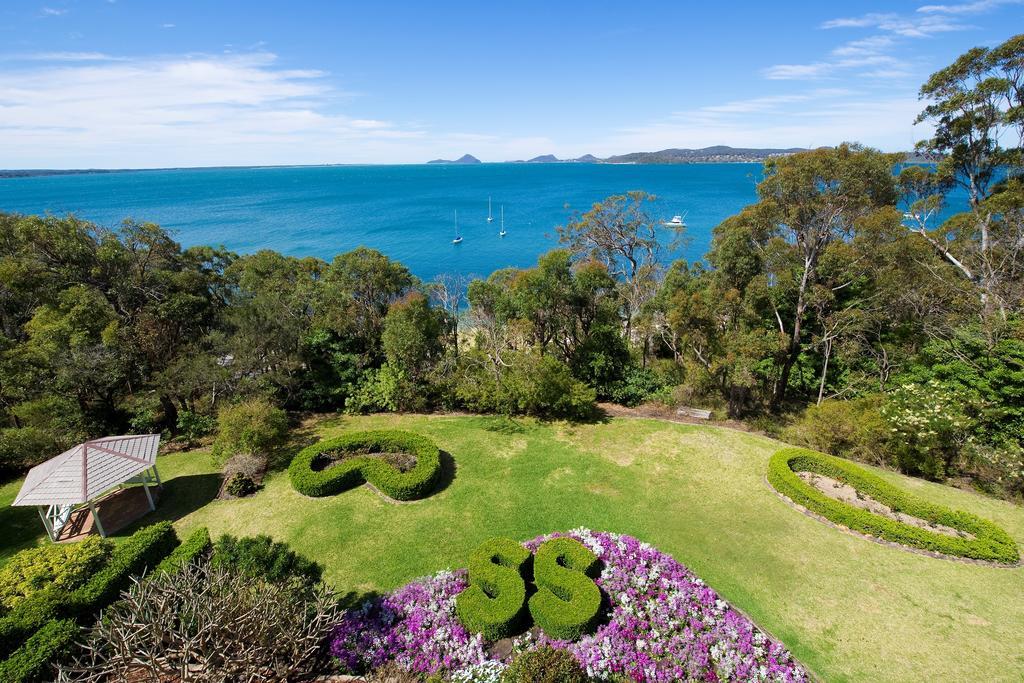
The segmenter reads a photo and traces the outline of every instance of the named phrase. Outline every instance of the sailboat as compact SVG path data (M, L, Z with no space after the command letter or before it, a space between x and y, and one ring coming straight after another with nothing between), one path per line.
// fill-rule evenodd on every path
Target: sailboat
M487 221L488 223L493 222L492 212L491 205L491 198L489 195L488 202L488 214Z
M507 234L504 227L503 210L503 205L501 205L500 210L501 221L500 222L501 228L499 233L499 237L503 237Z
M458 225L457 214L457 210L455 210L455 237L452 241L452 244L459 244L463 241L463 237L459 234Z

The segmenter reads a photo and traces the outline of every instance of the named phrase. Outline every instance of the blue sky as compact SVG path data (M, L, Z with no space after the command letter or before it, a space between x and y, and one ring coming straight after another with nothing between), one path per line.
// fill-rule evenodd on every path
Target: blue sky
M318 2L83 0L5 0L0 7L0 168L117 167L331 163L404 163L471 153L489 162L553 153L561 157L719 144L738 146L818 146L852 139L888 150L906 149L929 131L912 123L920 109L916 91L925 78L971 46L997 44L1024 27L1024 4L1018 1L713 3L667 2Z

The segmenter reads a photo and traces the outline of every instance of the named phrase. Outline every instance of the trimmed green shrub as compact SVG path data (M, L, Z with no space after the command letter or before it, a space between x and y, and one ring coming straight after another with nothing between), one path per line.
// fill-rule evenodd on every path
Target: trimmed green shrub
M37 631L8 658L0 663L0 680L4 683L30 683L54 680L52 664L70 651L79 634L79 628L73 620L67 619L50 621Z
M287 544L273 541L268 535L239 538L225 534L216 541L211 565L215 567L223 567L257 578L265 579L273 583L278 583L294 578L309 586L321 581L323 566L291 550Z
M289 466L289 475L293 488L307 496L320 497L339 493L368 481L386 495L397 500L408 500L425 497L433 491L441 475L440 451L434 443L425 437L409 432L389 430L350 433L309 446L298 453ZM370 453L393 453L397 452L412 454L416 459L416 465L405 473L378 457L369 457ZM319 471L314 469L333 453L357 454Z
M456 597L456 612L462 624L472 633L482 633L484 638L492 641L513 635L523 629L526 612L526 588L524 573L533 555L519 543L505 537L495 537L484 542L470 556L468 565L470 585Z
M70 592L49 588L33 594L0 620L0 656L8 655L16 646L49 621L66 617L77 618L89 615L111 603L128 584L132 576L140 574L148 567L154 566L171 552L178 542L175 532L170 523L165 521L142 528L115 548L108 563L80 587Z
M598 557L575 538L558 538L547 541L538 548L534 561L534 579L539 590L529 599L529 610L535 623L552 639L574 641L592 630L596 624L601 605L602 596L599 589L592 579L597 573Z
M265 455L283 443L287 436L288 428L288 421L286 413L265 399L260 398L229 406L222 409L218 415L217 422L218 431L212 450L214 457L221 461L239 453L258 454Z
M190 533L188 537L157 565L151 575L155 575L165 572L175 572L206 554L212 546L207 527L198 527Z
M912 547L948 555L1001 563L1012 564L1019 562L1019 551L1013 539L995 524L967 512L957 511L924 501L887 483L879 477L847 461L801 448L785 448L774 454L769 463L767 480L781 493L795 502L835 523L859 532ZM829 497L797 476L800 471L812 472L844 482L858 491L893 510L933 523L953 528L974 535L973 539L934 532L897 521L839 501Z
M574 656L566 650L554 648L548 645L543 645L534 650L528 651L516 657L502 676L501 683L585 683L589 680L584 670Z
M23 550L12 557L0 570L0 610L5 611L12 609L31 595L50 586L63 591L70 591L80 585L109 558L113 546L111 542L96 536L91 536L79 542L71 544L50 544Z

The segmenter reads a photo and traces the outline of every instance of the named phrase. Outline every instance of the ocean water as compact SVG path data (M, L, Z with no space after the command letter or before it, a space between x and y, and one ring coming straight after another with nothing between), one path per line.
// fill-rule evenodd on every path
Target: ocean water
M707 251L714 226L756 199L755 184L762 178L760 164L627 165L573 164L485 164L468 166L434 165L192 169L0 179L0 210L27 213L75 214L111 228L129 217L162 225L184 246L213 243L244 254L269 248L291 255L325 258L365 244L399 260L424 280L443 272L482 276L505 266L529 267L539 255L558 245L554 228L607 196L640 189L659 197L651 209L660 220L685 213L688 226L686 243L672 255L696 260ZM453 246L455 211L464 242ZM498 237L500 206L504 206L506 237ZM486 222L488 196L492 198L494 222Z

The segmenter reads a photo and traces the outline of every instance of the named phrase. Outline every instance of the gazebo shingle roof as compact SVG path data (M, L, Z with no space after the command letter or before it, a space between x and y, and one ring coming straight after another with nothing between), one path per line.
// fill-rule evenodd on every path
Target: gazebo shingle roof
M17 506L44 505L69 505L87 502L113 487L126 481L155 464L160 438L159 434L104 437L80 444L30 470L20 491L12 505Z

